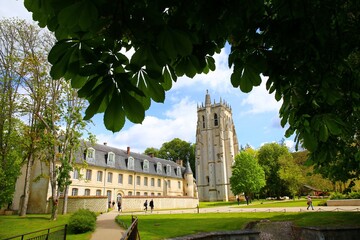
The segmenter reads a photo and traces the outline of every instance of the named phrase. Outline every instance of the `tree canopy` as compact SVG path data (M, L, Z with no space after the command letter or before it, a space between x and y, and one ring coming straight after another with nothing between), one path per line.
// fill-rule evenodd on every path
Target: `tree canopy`
M247 195L249 194L258 193L262 187L266 184L264 171L260 165L258 164L257 160L254 155L248 152L243 151L235 156L235 162L232 168L232 175L230 178L230 182L231 190L234 194L238 195L243 193Z
M84 119L89 119L97 113L104 112L104 123L107 129L117 132L123 127L126 119L134 123L141 123L152 101L163 102L166 93L179 76L193 77L197 74L205 73L215 69L213 55L224 47L226 42L232 46L228 61L233 70L231 77L232 85L244 92L249 92L261 83L261 74L267 77L266 87L269 93L275 93L276 100L283 100L280 111L281 125L287 127L286 136L296 135L296 141L310 150L313 161L320 165L335 158L339 153L356 167L355 172L359 176L359 122L360 84L359 78L360 4L352 0L270 0L258 1L238 0L218 1L210 0L182 1L156 0L152 1L136 0L127 1L83 0L25 0L25 5L39 25L55 33L57 40L48 57L52 65L51 76L56 79L63 77L69 80L80 96L88 100L89 104ZM128 58L123 51L132 49L136 52ZM352 150L343 151L344 147Z

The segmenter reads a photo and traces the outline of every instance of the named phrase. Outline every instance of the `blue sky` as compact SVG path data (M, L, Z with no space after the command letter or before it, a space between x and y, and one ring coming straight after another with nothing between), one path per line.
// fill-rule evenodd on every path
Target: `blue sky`
M146 113L146 117L142 124L135 125L128 121L123 130L117 133L113 133L105 129L101 113L97 115L93 118L93 124L89 126L91 131L96 135L99 143L107 142L109 146L117 147L123 149L129 146L133 152L142 152L148 147L160 148L163 143L170 141L175 138L179 138L188 142L194 143L195 141L197 114L197 105L204 103L207 89L212 101L218 103L221 99L226 101L231 107L236 131L238 139L240 145L250 144L255 150L265 143L272 142L277 142L284 138L285 129L280 126L280 121L278 112L282 102L276 102L273 95L269 95L265 88L266 79L264 77L261 86L255 88L248 94L243 93L238 89L233 88L230 82L231 69L228 68L227 58L229 49L224 48L220 54L214 56L216 63L216 71L205 74L196 76L192 79L185 77L179 78L170 91L166 92L166 99L164 103L157 103L153 102L150 108ZM27 12L23 5L23 1L17 0L0 0L0 18L17 17L31 21L31 14ZM294 146L293 137L285 139L287 145L291 148Z

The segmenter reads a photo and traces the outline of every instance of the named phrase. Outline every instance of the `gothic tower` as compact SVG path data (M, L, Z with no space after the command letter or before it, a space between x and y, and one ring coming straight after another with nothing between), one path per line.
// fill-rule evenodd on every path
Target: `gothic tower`
M196 175L199 201L227 201L236 198L230 189L230 179L232 172L232 166L235 156L239 150L238 142L232 117L232 111L230 106L225 102L220 99L220 103L211 104L210 96L207 91L205 99L205 107L203 104L197 107L197 119L196 146Z

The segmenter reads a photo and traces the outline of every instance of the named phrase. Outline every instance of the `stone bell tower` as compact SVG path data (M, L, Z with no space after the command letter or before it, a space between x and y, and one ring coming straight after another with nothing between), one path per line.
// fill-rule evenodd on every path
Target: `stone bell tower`
M230 189L230 178L232 174L232 167L235 155L238 153L239 149L238 142L232 116L232 112L231 108L226 102L221 99L219 103L211 104L210 96L207 91L205 99L205 107L203 104L197 107L197 120L196 143L196 175L199 200L202 201L228 201L236 198Z

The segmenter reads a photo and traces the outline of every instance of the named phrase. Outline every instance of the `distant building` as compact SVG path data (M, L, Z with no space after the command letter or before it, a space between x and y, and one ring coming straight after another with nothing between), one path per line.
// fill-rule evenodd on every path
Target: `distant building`
M192 172L188 162L184 167L181 161L175 162L141 154L131 152L128 146L127 151L101 144L92 144L86 143L79 152L74 169L70 174L72 183L69 187L69 196L107 196L108 201L122 201L123 196L128 198L135 197L155 197L159 198L180 197L184 197L197 198L197 191ZM29 203L28 206L28 213L41 213L48 212L48 201L51 196L51 189L48 178L44 177L31 182ZM14 210L18 210L20 205L21 197L24 191L24 182L25 170L24 173L18 180L13 205ZM34 179L41 175L46 176L50 172L43 162L37 161L34 165L31 179ZM127 202L132 201L128 199Z
M197 111L196 149L195 158L196 156L196 176L199 198L200 201L228 201L236 198L230 189L230 178L232 174L232 167L235 155L238 153L239 149L234 123L233 123L231 107L225 102L220 99L220 103L211 104L210 96L207 91L205 99L205 105L198 106Z

